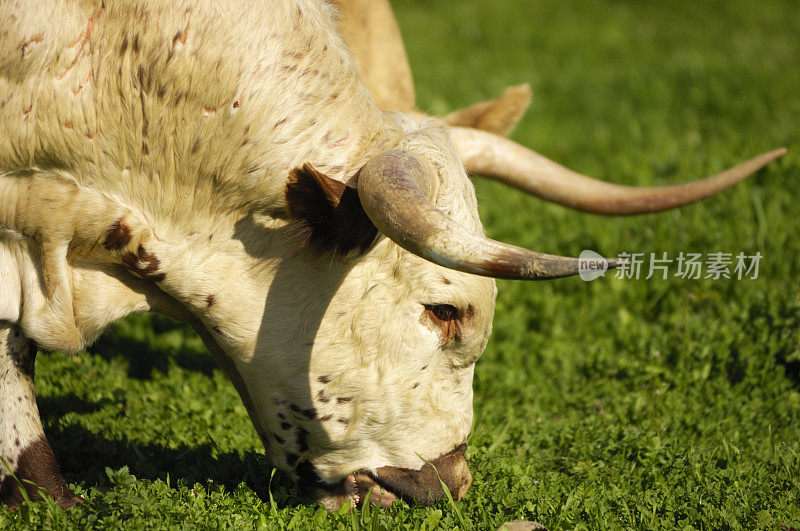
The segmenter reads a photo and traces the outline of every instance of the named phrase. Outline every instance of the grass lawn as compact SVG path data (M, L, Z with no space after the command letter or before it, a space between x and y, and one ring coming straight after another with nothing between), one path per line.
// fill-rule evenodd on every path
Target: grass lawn
M795 0L626 1L489 0L396 0L394 5L405 36L422 108L440 114L499 94L506 85L529 81L534 91L534 104L513 138L577 170L605 180L634 185L671 184L710 174L766 150L786 145L790 152L757 176L711 200L666 213L626 218L595 217L553 206L493 183L476 180L483 221L491 237L552 253L574 255L587 248L607 254L712 252L762 254L758 279L681 279L673 262L668 279L568 279L546 283L501 282L493 335L475 373L475 422L467 455L475 481L463 503L329 514L299 497L287 477L271 468L235 390L191 331L154 315L124 319L87 352L80 355L41 354L37 366L37 387L44 426L68 482L88 503L66 514L45 503L26 505L13 514L0 508L0 527L102 527L363 528L492 529L512 519L536 520L551 528L800 528L800 119L800 21Z

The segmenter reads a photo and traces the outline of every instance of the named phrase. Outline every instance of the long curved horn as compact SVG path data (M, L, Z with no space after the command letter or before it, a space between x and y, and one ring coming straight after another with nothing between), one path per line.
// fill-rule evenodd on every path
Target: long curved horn
M479 275L498 278L538 280L552 279L578 274L579 259L544 254L489 239L464 228L438 209L431 201L438 189L438 176L431 162L406 150L390 150L369 161L358 173L358 193L364 211L382 233L408 251L444 267ZM608 259L609 267L617 267L618 260Z
M450 132L456 148L467 171L494 179L546 200L585 212L608 215L627 215L661 211L681 206L698 201L730 187L784 154L787 150L783 148L762 154L714 176L692 182L670 186L641 188L612 184L582 175L560 165L529 149L503 137L470 128L451 127Z

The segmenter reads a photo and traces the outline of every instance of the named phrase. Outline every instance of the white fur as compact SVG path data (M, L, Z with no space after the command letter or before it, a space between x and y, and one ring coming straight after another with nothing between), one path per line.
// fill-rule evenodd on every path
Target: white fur
M433 121L420 124L403 115L384 115L375 106L335 30L329 7L313 0L201 2L146 0L130 3L59 0L47 5L16 1L0 3L0 135L0 319L18 323L26 335L47 348L78 351L109 323L133 311L162 311L201 327L212 352L223 351L231 374L278 466L285 466L295 438L284 433L282 446L265 433L282 434L278 412L308 431L309 450L300 459L312 462L322 477L333 482L356 470L387 465L415 468L464 442L472 424L472 370L489 337L496 290L491 280L447 270L422 260L383 238L363 256L319 256L298 243L298 232L285 213L284 191L289 170L308 162L332 178L347 182L368 159L395 145L429 158L441 177L436 205L464 225L480 232L474 191L443 127ZM450 304L475 311L459 342L444 344L440 332L424 313L424 304ZM158 258L163 280L140 279L121 268L121 257L141 246ZM134 238L125 249L107 250L102 246L106 230L122 218ZM301 409L317 408L313 422L289 408L292 404Z
M34 396L33 383L30 376L21 371L16 361L20 354L34 356L34 352L28 352L29 348L28 341L12 326L0 323L0 455L7 463L0 462L0 480L16 470L21 452L34 441L44 435Z

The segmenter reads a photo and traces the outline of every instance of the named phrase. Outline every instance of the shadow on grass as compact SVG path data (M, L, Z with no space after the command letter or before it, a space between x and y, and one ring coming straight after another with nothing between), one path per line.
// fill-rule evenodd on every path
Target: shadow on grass
M787 378L791 381L792 385L796 390L800 391L800 360L798 360L796 355L794 356L787 355L787 349L783 349L776 355L777 363L783 366Z
M70 393L56 397L48 396L37 396L36 399L42 421L44 425L57 420L67 413L72 412L83 414L93 413L98 411L112 402L110 399L105 399L98 402L90 402L78 397L74 394Z
M206 487L222 486L230 494L243 482L262 500L269 501L269 479L273 468L263 454L250 451L242 453L234 452L220 453L216 451L212 442L205 442L193 447L182 446L174 449L151 444L138 444L124 437L115 439L74 424L67 426L50 425L45 431L67 482L80 483L103 490L109 487L106 466L114 470L127 466L136 479L169 482L172 488L182 484L190 488L198 483ZM272 493L278 506L295 506L309 502L295 494L295 488L290 478L277 471L272 484ZM49 404L45 403L41 408L45 418L56 416L55 412L48 410ZM80 408L87 410L97 407L77 399Z
M128 362L128 377L143 380L151 379L154 369L165 374L168 370L171 362L184 369L200 372L209 376L219 367L208 352L187 346L185 339L197 337L195 333L189 326L156 314L145 314L131 317L108 329L89 350L107 360L122 357ZM165 346L164 342L152 339L172 335L173 342Z

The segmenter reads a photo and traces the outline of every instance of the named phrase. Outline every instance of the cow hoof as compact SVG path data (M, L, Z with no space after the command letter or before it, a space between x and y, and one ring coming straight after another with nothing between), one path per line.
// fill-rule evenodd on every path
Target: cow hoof
M84 499L65 486L63 486L54 492L49 489L43 489L59 506L63 511L85 503ZM0 504L7 506L10 510L14 510L20 506L24 501L24 499L17 488L11 489L7 488L2 491L3 496L0 499ZM25 488L29 500L34 501L38 501L42 499L41 495L32 489Z
M85 503L85 500L80 496L74 493L73 491L66 487L63 487L63 489L59 496L54 498L63 511Z

